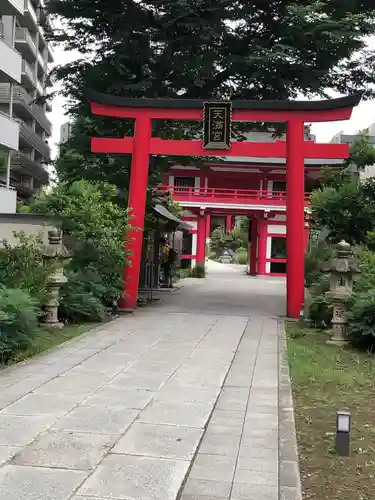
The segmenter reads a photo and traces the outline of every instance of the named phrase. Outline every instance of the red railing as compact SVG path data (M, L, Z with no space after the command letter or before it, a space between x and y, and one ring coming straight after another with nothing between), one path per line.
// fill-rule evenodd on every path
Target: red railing
M259 204L280 205L282 206L286 204L286 193L281 191L259 190L237 189L213 188L199 187L201 188L191 187L160 186L156 189L170 193L175 201L184 202L200 202L200 201L216 203L251 204ZM310 195L305 192L305 203L309 204Z

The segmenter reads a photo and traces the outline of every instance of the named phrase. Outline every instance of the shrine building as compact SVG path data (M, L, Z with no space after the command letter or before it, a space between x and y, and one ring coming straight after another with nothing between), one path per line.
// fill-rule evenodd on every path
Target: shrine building
M223 157L216 163L211 161L197 167L193 165L185 166L176 164L170 167L163 180L162 190L171 194L173 200L179 203L184 210L182 220L186 221L192 228L189 235L185 236L181 258L186 267L194 267L199 260L197 248L206 249L205 243L215 228L221 226L228 233L234 228L236 216L247 216L249 220L249 257L248 268L251 275L285 276L287 259L286 250L286 160L282 158ZM309 238L309 200L311 192L322 176L322 167L340 168L344 160L336 159L307 159L305 161L305 209L306 217L303 238L307 247ZM271 132L253 132L246 135L246 140L266 143L276 142ZM315 137L306 132L305 141L315 142ZM199 214L204 215L204 224L198 224Z

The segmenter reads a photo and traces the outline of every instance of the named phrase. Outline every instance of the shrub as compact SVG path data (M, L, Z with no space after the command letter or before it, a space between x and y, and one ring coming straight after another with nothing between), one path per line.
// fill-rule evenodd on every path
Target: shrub
M38 323L38 314L39 312L37 302L30 295L27 291L16 289L10 289L3 286L0 289L0 354L2 363L6 363L16 358L21 353L31 348L34 336L36 335Z
M0 283L4 286L10 288L19 288L25 290L36 300L40 307L45 304L48 293L47 285L54 266L53 262L47 265L43 260L43 253L42 249L43 241L41 236L28 236L23 232L14 232L14 236L18 240L17 244L12 246L5 240L1 241L0 256Z
M333 314L332 301L324 294L319 294L312 297L311 303L309 307L308 316L312 324L316 327L327 327L331 323Z
M190 272L189 277L194 278L205 278L206 273L206 269L204 264L198 264L190 270Z
M306 287L310 287L314 283L322 278L322 273L321 269L324 262L328 262L335 254L335 250L324 242L319 242L311 245L309 250L305 257L305 283Z
M246 265L248 262L248 253L246 249L246 248L241 247L237 249L236 252L235 260L237 264Z
M354 252L359 260L361 270L361 274L354 277L355 281L354 286L355 291L362 292L366 290L375 289L375 253L363 247L357 247Z
M106 308L102 301L103 289L106 287L97 282L99 277L87 272L74 272L67 270L66 274L69 281L64 285L60 291L60 297L59 314L60 318L70 323L91 322L104 321L106 314Z
M349 316L351 329L350 327L349 339L354 347L366 350L373 352L375 349L375 288L354 295L351 301Z

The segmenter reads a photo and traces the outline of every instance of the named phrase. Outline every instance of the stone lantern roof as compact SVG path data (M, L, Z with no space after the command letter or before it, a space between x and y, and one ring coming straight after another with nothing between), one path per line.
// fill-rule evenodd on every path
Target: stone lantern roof
M328 262L323 264L322 271L326 272L330 272L336 274L360 274L360 268L358 262L353 257L350 244L344 240L342 240L337 244L336 248L337 252L337 256Z

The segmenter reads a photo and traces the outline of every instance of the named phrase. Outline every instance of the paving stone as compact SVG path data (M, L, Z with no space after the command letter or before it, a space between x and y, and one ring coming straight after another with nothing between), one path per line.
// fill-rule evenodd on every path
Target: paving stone
M98 376L87 375L79 378L79 383L77 383L77 377L68 373L58 377L37 388L34 392L36 394L48 394L71 395L80 395L84 396L93 392L102 386L106 382L106 378Z
M259 471L269 473L278 473L278 458L276 450L268 450L276 452L276 457L272 456L266 457L255 457L247 455L240 455L238 459L237 465L238 469L244 470L255 471Z
M121 434L127 429L138 415L139 411L135 410L125 409L121 407L111 407L89 406L83 405L76 408L64 417L58 420L54 426L54 429L81 432L111 434Z
M226 410L237 411L245 410L248 402L249 391L245 388L228 388L224 387L217 404L217 409L222 410Z
M203 454L227 456L232 457L236 457L238 453L240 441L240 435L235 435L229 432L225 434L221 432L212 432L209 426L205 434L202 442L199 448L199 453ZM234 428L226 428L229 430Z
M48 394L38 394L30 393L4 409L0 413L0 415L6 414L23 415L54 415L58 416L66 413L71 409L78 404L81 397L73 396L67 396L55 394L56 395Z
M96 496L114 499L139 500L175 500L189 466L189 461L144 457L140 457L117 455L109 455L76 493L80 495Z
M278 475L277 473L261 471L251 470L247 470L237 469L235 474L234 481L234 486L238 483L244 483L252 485L267 486L278 486ZM233 492L232 497L237 495Z
M235 484L233 488L232 493L231 500L279 500L278 492L277 487L271 486L260 486L249 484Z
M75 433L69 432L60 432L52 431L41 435L31 444L25 448L14 457L13 462L17 465L25 465L43 467L84 470L92 470L110 449L116 440L116 436L108 436L101 434Z
M236 462L235 458L222 456L209 455L205 455L198 453L195 460L189 476L190 478L211 480L216 481L232 481Z
M168 361L162 362L153 362L145 360L141 358L140 359L131 364L132 365L125 370L124 369L124 373L161 373L165 374L169 376L179 367L180 363L172 362Z
M156 391L168 378L168 376L162 373L129 373L125 371L117 375L108 383L108 387L116 386L128 389L143 389L151 391Z
M237 437L241 437L242 433L242 424L239 424L235 426L233 424L232 426L222 425L214 423L209 423L207 429L211 432L216 434L231 435L235 438Z
M223 499L229 499L231 488L232 483L230 481L226 482L222 481L216 481L200 479L193 479L189 477L186 483L184 488L183 495L187 495L197 496L198 500L205 497L205 496Z
M83 404L93 406L117 406L132 409L142 409L146 407L152 399L154 395L154 393L150 391L139 389L125 389L120 387L107 385L97 391L91 396L86 399Z
M80 485L87 475L87 472L70 470L29 467L10 465L5 465L0 470L0 483L1 499L6 500L67 500L77 487Z
M175 384L171 382L167 382L163 388L154 396L156 400L171 402L188 402L200 404L209 403L214 404L219 394L220 390L218 387L206 386L207 387L186 386Z
M22 447L12 446L6 446L0 445L0 465L1 465L8 461L18 452L22 450Z
M127 432L125 436L121 438L111 452L117 454L125 454L167 458L191 460L194 455L203 433L203 430L184 427L171 426L134 423Z
M140 417L140 421L150 423L183 426L188 427L203 428L208 420L212 408L212 404L204 405L200 405L189 403L171 403L159 401L154 401L146 410L141 413Z
M302 500L301 488L293 488L280 486L280 500Z
M181 496L181 500L222 500L223 498L224 497L219 498L221 497L206 496L196 495L184 494ZM229 498L228 496L227 498Z
M51 427L54 422L54 417L38 416L25 416L5 415L0 412L0 445L11 446L24 446L34 440L37 435Z
M280 464L280 486L285 487L293 488L300 484L300 478L298 464L297 462L288 462L282 461Z

